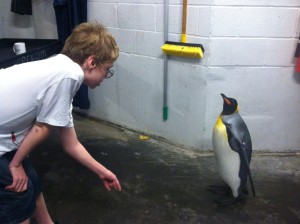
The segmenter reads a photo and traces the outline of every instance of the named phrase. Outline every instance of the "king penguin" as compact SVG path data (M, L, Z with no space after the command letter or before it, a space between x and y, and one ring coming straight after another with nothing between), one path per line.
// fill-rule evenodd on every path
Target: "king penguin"
M223 187L211 185L209 190L214 193L223 195L231 192L233 196L228 198L224 197L216 200L219 205L225 206L234 204L242 199L244 194L248 194L247 185L248 176L250 181L253 194L255 198L255 192L250 170L250 164L252 153L252 143L249 131L244 121L239 113L239 107L236 99L227 97L223 94L220 95L223 97L223 111L219 116L214 126L212 140L214 153L216 160L219 173L222 179L226 184L225 188Z

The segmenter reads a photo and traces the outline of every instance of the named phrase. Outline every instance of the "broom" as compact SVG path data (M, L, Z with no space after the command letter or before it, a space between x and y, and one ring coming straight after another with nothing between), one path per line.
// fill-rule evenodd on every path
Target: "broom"
M200 44L190 43L186 43L186 30L187 10L187 0L183 0L182 22L182 27L181 42L177 42L167 41L165 43L161 48L165 54L170 55L188 57L202 58L203 57L204 49L202 45Z

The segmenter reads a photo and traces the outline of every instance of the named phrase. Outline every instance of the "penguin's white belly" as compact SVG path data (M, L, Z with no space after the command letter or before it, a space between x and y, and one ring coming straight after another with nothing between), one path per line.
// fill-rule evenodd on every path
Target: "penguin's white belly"
M240 185L241 181L239 177L240 163L240 159L238 153L231 149L228 142L228 138L225 125L223 123L217 122L214 128L213 133L213 144L214 152L217 163L219 173L221 177L230 187L232 191L234 197L238 197L238 189Z

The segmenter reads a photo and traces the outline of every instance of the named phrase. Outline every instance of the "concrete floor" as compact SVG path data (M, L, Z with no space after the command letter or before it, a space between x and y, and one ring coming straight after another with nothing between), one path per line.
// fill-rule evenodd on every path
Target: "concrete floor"
M104 223L117 224L146 224L150 223L163 224L199 223L203 224L244 223L300 224L300 157L298 153L288 154L254 154L251 165L253 178L257 196L253 198L250 194L245 201L234 206L220 207L214 203L215 196L206 190L208 185L221 182L217 173L215 159L211 153L203 153L170 145L166 142L152 139L141 141L138 134L123 129L75 115L75 121L78 137L88 150L95 158L114 172L118 177L122 186L122 192L107 192L98 177L74 161L62 151L56 132L31 155L31 159L42 179L44 188L44 193L48 208L53 218L58 220L62 224L100 224Z

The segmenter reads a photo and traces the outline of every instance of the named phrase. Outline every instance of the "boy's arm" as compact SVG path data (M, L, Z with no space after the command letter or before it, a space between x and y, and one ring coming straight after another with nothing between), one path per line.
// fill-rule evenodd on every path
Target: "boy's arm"
M22 163L23 161L30 152L36 147L47 137L48 137L51 132L52 128L53 127L49 125L44 123L36 123L31 129L22 142L9 165L9 168L12 175L13 181L11 185L5 187L6 191L7 190L18 192L26 191L27 187L27 181L28 179L26 174L23 168Z
M65 128L61 127L63 128L59 128L59 132L61 141L64 149L69 155L89 169L99 176L103 183L106 189L109 191L113 188L116 190L120 191L121 187L117 178L113 173L98 162L89 154L82 144L78 141L75 130L72 126L72 128Z

